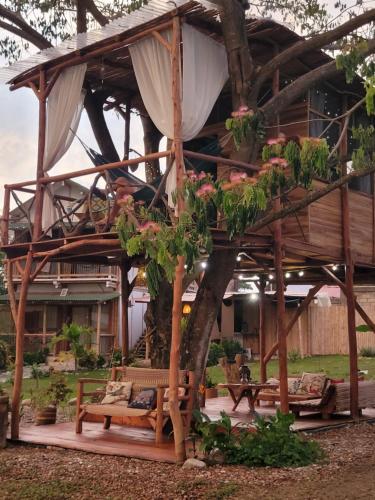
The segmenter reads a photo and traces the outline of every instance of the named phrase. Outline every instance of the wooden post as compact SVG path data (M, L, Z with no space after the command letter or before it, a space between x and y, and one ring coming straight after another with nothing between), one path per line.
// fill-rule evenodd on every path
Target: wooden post
M303 359L305 356L303 342L302 323L301 319L301 315L299 315L297 322L298 326L299 344L300 353L300 357Z
M40 238L42 231L42 219L43 207L44 185L38 181L45 176L43 168L45 148L46 132L46 80L45 71L41 69L39 79L39 91L38 95L39 103L39 123L38 146L37 175L36 177L37 181L35 199L34 226L33 231L33 242Z
M266 285L263 279L258 286L259 292L259 341L260 363L260 382L265 383L267 379L267 368L266 364L264 360L266 352L265 323L265 287Z
M355 316L355 305L354 286L353 282L354 278L354 264L351 247L349 196L349 189L346 183L341 188L342 218L342 230L345 264L345 275L347 306L348 336L349 350L350 378L350 409L352 418L359 419L359 410L358 406L359 402L358 375L357 342L357 338ZM342 176L347 174L346 160L347 152L347 140L345 137L340 146L340 155L343 160L342 165ZM347 109L347 98L344 96L343 111Z
M14 378L12 401L11 435L11 439L18 439L19 437L20 400L21 396L23 372L24 337L25 321L25 312L29 282L33 257L31 252L28 252L23 275L22 280L17 313L16 330L16 352Z
M129 290L129 282L128 277L129 265L127 261L123 261L120 266L121 274L121 339L121 347L123 362L127 360L129 353L129 331L128 312Z
M181 335L182 303L184 267L184 258L179 256L174 283L173 291L172 328L169 375L169 400L170 414L173 426L175 448L176 458L178 462L184 461L186 457L185 442L185 435L182 417L179 406L178 393ZM181 132L182 119L181 100L181 80L180 67L181 59L180 55L181 33L180 18L176 16L173 20L172 47L172 92L174 115L174 142L176 169L176 180L177 188L181 188L183 181L183 156ZM176 214L179 215L184 206L184 202L179 196L177 201Z
M130 99L126 102L125 117L125 128L124 149L124 158L125 160L129 159L130 143L130 137L131 107L131 103Z
M43 333L42 342L44 348L46 344L47 325L47 305L45 302L43 305Z
M101 319L102 305L103 304L99 303L97 305L97 320L96 339L96 349L98 355L100 352L100 343L101 323Z
M288 396L287 351L287 340L284 322L285 314L284 279L282 264L282 233L281 222L279 219L274 225L274 255L275 267L276 285L277 307L277 331L278 347L279 369L280 391L280 406L281 412L285 414L289 412ZM275 204L275 209L276 211L280 209L280 201L278 198Z
M10 201L10 196L11 192L9 187L5 186L4 196L3 211L2 217L1 220L1 241L3 245L7 245L9 242L9 223Z

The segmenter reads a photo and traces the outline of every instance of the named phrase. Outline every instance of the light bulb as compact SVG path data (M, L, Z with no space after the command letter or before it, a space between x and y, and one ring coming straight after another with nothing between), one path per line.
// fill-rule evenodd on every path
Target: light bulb
M285 274L285 278L290 278L291 277L291 273L290 272L286 272Z
M256 301L258 297L258 294L254 293L251 293L250 296L250 300L252 301Z
M239 262L241 261L241 257L239 254L236 258L236 261Z
M275 277L271 274L268 275L270 276L268 276L270 280L273 280L274 278Z
M304 274L304 270L303 272L302 270L298 272L298 276L302 277Z
M333 266L332 264L332 270L335 271L336 271L338 267L335 263Z
M202 263L201 261L201 267L204 269L206 269L207 265L207 262L203 261Z

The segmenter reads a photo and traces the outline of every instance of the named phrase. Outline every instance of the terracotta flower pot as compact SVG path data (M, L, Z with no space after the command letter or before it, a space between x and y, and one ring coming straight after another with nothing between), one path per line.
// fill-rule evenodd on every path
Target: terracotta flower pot
M0 449L5 448L6 444L6 439L8 423L9 400L9 396L7 395L0 395Z
M215 387L211 387L213 388L206 388L205 391L205 395L206 399L218 398L218 389Z
M35 420L35 425L39 426L40 425L46 425L55 424L56 422L57 409L56 406L51 405L47 407L36 411Z

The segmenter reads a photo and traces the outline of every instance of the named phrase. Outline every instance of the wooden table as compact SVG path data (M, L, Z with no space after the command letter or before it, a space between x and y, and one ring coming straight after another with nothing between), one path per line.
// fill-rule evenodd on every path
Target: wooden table
M248 383L244 384L238 383L229 383L227 384L218 384L218 388L224 388L228 389L228 391L233 401L234 405L231 411L235 411L243 398L246 397L249 405L250 415L254 416L256 415L255 408L255 403L259 392L263 389L276 389L279 387L278 384L260 383Z

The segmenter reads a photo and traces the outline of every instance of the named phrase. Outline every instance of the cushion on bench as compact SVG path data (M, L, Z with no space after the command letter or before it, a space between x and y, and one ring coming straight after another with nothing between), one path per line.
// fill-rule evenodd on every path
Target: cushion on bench
M145 417L149 415L152 411L152 410L129 408L122 405L112 404L83 404L80 408L90 414L97 415L107 416L126 417Z

